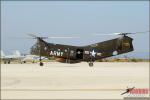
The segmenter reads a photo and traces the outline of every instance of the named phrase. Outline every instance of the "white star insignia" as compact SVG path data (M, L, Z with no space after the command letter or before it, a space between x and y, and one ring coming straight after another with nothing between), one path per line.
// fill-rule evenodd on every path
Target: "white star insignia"
M96 53L94 50L91 52L90 52L93 57L95 57Z

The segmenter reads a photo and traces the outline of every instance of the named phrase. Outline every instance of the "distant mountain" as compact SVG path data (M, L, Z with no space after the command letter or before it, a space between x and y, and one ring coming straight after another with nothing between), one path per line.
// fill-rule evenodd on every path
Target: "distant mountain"
M122 54L122 55L115 56L113 57L118 57L125 58L123 57L131 58L135 58L148 59L150 58L149 52L129 52L131 53Z

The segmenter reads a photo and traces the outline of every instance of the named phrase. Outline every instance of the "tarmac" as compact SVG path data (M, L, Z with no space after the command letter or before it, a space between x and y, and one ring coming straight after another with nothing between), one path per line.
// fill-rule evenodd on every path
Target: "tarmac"
M75 64L68 64L56 62L46 62L43 67L42 67L37 64L1 64L1 99L122 99L125 97L130 97L129 93L122 95L121 94L126 91L127 87L131 88L134 87L138 89L139 88L145 88L149 89L149 62L95 62L93 67L88 67L88 63L84 62ZM145 94L144 97L149 97L149 94ZM136 97L139 95L133 95Z

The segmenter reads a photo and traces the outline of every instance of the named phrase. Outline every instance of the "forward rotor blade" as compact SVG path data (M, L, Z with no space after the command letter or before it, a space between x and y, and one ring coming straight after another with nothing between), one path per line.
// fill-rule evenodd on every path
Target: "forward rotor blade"
M134 32L137 33L148 33L150 31L144 31L142 32Z
M116 35L125 35L132 34L136 34L134 33L113 33Z
M136 32L132 33L122 32L118 33L106 34L95 34L93 35L99 36L103 35L107 36L114 35L124 35L135 34L148 33L150 31L145 31L141 32Z
M127 33L128 32L124 33L124 32L119 33L115 33L113 34L120 35L124 35L133 34L137 34L141 33L139 34L144 33L148 33L150 31L142 31L144 32L139 32Z

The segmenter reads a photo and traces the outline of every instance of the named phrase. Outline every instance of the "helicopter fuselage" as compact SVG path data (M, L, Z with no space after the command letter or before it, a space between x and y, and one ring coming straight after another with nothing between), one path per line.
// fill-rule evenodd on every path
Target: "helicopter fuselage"
M91 45L83 46L75 46L59 44L49 43L40 38L39 37L37 43L33 46L32 46L31 50L31 54L37 55L44 56L48 58L53 57L58 61L60 62L75 63L83 61L91 62L97 60L98 60L109 57L114 56L125 53L130 52L134 50L132 42L133 39L130 37L126 36L122 36L122 37L117 38L101 42L92 44Z

